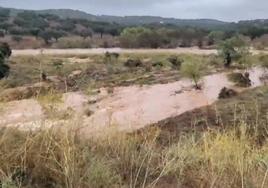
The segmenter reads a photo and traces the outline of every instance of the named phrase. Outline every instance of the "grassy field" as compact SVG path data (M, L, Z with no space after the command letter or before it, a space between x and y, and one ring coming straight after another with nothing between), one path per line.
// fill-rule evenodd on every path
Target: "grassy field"
M49 76L59 76L64 77L69 75L76 70L81 70L82 73L77 80L77 86L81 89L85 89L85 87L115 86L137 84L149 84L165 82L177 80L180 78L178 67L173 66L169 59L176 57L181 61L201 61L205 64L212 65L208 71L213 69L218 64L220 64L220 60L213 56L187 55L161 54L122 54L118 59L113 57L111 58L106 58L105 55L79 55L75 56L71 55L64 55L51 56L47 55L43 56L42 55L36 56L15 56L10 59L11 72L9 77L7 80L1 81L1 85L6 88L11 87L15 87L35 83L40 81L40 72L45 72ZM123 65L129 59L138 61L139 59L142 64L136 67L128 67Z

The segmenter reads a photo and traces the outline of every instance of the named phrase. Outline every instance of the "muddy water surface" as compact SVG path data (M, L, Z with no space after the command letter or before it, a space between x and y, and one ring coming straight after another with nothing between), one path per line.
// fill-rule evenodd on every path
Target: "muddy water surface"
M113 95L101 101L97 105L97 110L91 117L86 119L86 124L90 127L98 125L99 127L116 126L123 130L129 130L138 129L152 123L155 123L161 120L184 113L191 110L214 103L218 98L220 91L223 87L233 88L240 92L245 89L235 87L233 83L228 80L225 72L204 77L202 85L202 90L197 90L193 89L192 84L189 80L182 80L177 82L166 84L161 84L150 86L138 87L140 86L124 87L115 88ZM256 87L262 85L262 83L259 78L263 73L262 69L255 68L250 71L250 74L252 82L252 87Z
M202 84L202 90L195 90L191 81L184 79L178 82L139 87L140 86L121 87L115 88L113 94L108 94L106 90L102 89L100 94L93 96L97 100L92 100L91 97L79 92L73 93L68 93L63 95L63 103L60 108L64 110L71 108L76 117L75 121L79 120L79 125L83 127L84 132L89 133L97 131L101 131L105 128L110 127L115 127L125 131L129 131L141 128L147 125L170 117L179 115L185 112L204 106L212 104L217 100L220 90L224 87L232 88L240 92L246 89L234 87L234 84L227 79L227 73L217 73L204 77ZM33 98L28 100L16 101L8 103L1 107L0 121L0 125L9 125L21 123L27 123L46 119L42 106ZM250 78L252 81L252 87L256 87L262 85L260 78L264 72L261 68L255 68L250 71ZM84 111L90 110L94 113L88 117Z

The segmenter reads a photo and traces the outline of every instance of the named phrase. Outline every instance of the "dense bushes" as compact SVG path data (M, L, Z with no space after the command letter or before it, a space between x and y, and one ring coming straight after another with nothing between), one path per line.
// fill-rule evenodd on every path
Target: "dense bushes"
M256 47L263 49L267 46L267 36L265 36L268 32L266 22L253 21L251 22L240 22L236 24L230 24L226 23L226 27L224 30L222 26L216 27L210 27L206 28L202 23L203 21L198 20L194 23L187 25L186 22L182 24L170 23L151 23L136 25L138 24L128 23L122 24L110 22L107 17L107 22L93 21L85 19L62 18L56 15L46 14L30 11L21 11L11 14L9 9L0 8L0 32L1 36L18 35L25 37L26 36L33 36L37 38L41 38L45 41L47 46L50 41L55 42L59 37L79 36L84 38L98 36L101 40L106 35L108 35L115 40L120 35L121 46L128 48L165 48L186 47L197 46L201 48L208 46L212 46L217 44L224 40L231 38L237 34L244 35L255 41L254 43ZM102 43L106 43L104 39Z
M196 29L187 29L189 28L181 29L169 29L164 27L162 28L137 27L131 27L123 30L120 36L120 41L121 47L128 48L170 48L179 47L177 46L185 47L189 47L197 44L196 40L197 41L201 41L203 44L203 39L205 38L206 32L202 30Z
M127 48L141 48L139 47L148 48L156 48L160 47L163 41L162 40L162 36L158 33L157 32L147 28L141 27L138 27L134 28L126 28L121 34L120 38L121 46Z

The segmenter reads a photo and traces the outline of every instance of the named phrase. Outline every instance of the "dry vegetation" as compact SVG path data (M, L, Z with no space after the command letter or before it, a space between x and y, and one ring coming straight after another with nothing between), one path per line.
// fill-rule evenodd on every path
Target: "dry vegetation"
M186 54L178 55L165 53L167 54L121 54L118 58L114 57L108 58L104 55L63 55L51 56L47 55L31 56L20 56L12 57L9 64L12 69L8 78L1 81L1 85L5 88L12 88L29 84L40 82L40 75L43 71L47 77L54 77L50 79L60 76L59 81L64 79L69 76L75 71L80 70L81 74L77 76L75 85L80 89L85 89L85 87L95 87L110 86L108 87L136 84L143 84L166 83L169 81L175 81L182 77L179 72L180 66L183 62L201 62L206 69L204 74L208 74L212 72L224 70L222 68L223 60L215 55L196 55ZM259 56L261 55L257 55L252 58L252 61L256 64L261 63ZM237 63L232 66L235 68L243 67ZM134 65L127 65L128 61L134 61ZM135 61L140 61L140 64L135 65Z
M197 74L201 76L217 72L226 71L223 67L223 59L215 55L204 55L182 54L181 55L169 53L137 54L122 54L110 53L102 55L96 55L92 54L86 55L49 55L27 56L15 56L10 58L9 62L10 70L9 77L1 80L0 85L2 89L7 91L0 93L0 100L6 101L29 98L40 94L44 94L52 88L60 92L74 91L81 90L89 93L102 87L111 88L119 86L142 85L148 85L160 83L162 84L180 80L185 74L185 65L193 63L194 67L196 62L200 62L200 67L207 67L204 69L197 68ZM265 67L266 59L267 55L255 55L251 57L252 66L260 65ZM244 65L239 62L234 62L227 72L236 69L243 69Z
M205 74L207 74L217 67L220 67L221 61L219 58L210 56L188 55L158 54L123 54L118 57L110 56L105 55L65 55L51 56L47 55L31 56L18 56L10 58L10 73L8 78L1 81L1 85L3 89L14 88L21 86L29 86L41 81L41 73L45 73L47 79L57 84L57 90L61 90L66 91L66 80L68 91L79 90L97 89L101 87L105 87L126 86L136 84L140 85L160 83L165 83L178 80L182 77L179 72L180 64L185 61L194 61L198 60L203 62L208 68ZM78 74L72 75L76 72L78 71Z

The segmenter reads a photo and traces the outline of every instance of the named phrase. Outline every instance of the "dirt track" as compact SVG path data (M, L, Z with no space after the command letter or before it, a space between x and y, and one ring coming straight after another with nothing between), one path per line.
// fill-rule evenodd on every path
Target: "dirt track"
M216 50L202 50L195 48L187 48L167 49L131 49L111 48L106 49L102 48L95 48L91 49L35 49L17 50L13 50L13 54L14 56L21 55L38 55L42 54L49 55L58 55L73 54L77 55L90 54L102 54L106 52L127 53L179 53L177 54L183 53L204 54L211 54L216 53Z
M218 51L214 49L210 50L194 48L186 48L166 49L131 49L111 48L106 49L102 48L93 48L91 49L35 49L17 50L13 50L13 56L28 55L38 55L42 54L47 55L65 55L72 54L76 55L93 54L102 54L106 52L127 53L175 53L180 54L187 53L203 55L214 54ZM264 51L252 50L252 53L255 54L264 53L268 53L268 51Z

